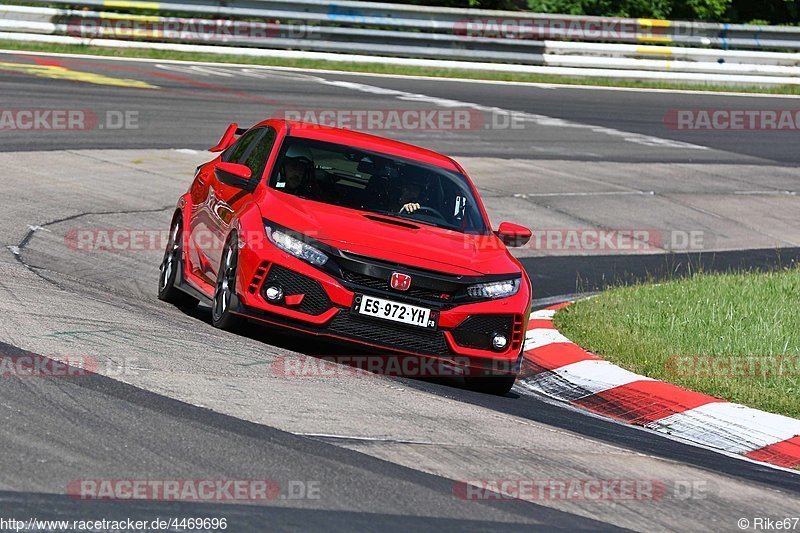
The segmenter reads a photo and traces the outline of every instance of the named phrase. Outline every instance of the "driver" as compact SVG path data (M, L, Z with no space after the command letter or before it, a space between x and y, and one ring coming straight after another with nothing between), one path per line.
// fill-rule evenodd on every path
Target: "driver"
M401 184L400 189L400 193L397 199L398 212L402 213L405 212L412 213L418 210L422 207L420 203L422 199L423 185L417 181L406 179Z
M314 189L314 180L312 178L314 166L313 162L307 150L294 146L290 146L285 155L283 161L284 191L294 194L310 194Z

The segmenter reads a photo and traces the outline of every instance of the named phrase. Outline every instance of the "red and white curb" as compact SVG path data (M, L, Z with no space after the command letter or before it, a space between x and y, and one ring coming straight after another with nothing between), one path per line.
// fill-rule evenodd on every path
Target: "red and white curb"
M553 316L565 303L532 313L526 335L523 372L517 386L629 424L641 426L695 443L783 467L792 468L800 466L800 420L755 409L722 400L627 371L581 348L562 335L553 325Z

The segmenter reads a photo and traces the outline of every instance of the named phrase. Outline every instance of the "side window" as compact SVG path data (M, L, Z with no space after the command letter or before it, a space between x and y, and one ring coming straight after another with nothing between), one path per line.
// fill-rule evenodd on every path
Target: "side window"
M253 178L259 180L264 172L264 168L274 145L276 137L276 130L270 127L262 129L263 135L256 142L252 144L249 150L245 155L241 163L247 166L251 169Z
M223 162L239 163L243 163L243 160L253 142L263 134L263 128L255 128L245 133L230 147L222 154L221 158Z

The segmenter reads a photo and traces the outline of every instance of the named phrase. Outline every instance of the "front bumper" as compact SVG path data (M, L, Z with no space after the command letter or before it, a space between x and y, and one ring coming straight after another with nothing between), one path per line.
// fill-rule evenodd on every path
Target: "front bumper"
M364 345L389 354L406 354L434 358L475 375L506 375L518 373L530 305L530 287L525 281L516 295L503 299L459 303L430 288L420 287L411 295L392 290L375 282L379 270L385 272L388 267L377 260L358 259L362 264L348 263L339 276L331 271L317 268L267 243L254 246L244 243L240 249L237 273L238 305L235 312L250 319L301 332ZM363 316L352 310L356 294L367 294L432 309L437 321L436 328L429 329ZM278 303L269 302L264 293L265 287L279 285L284 291L284 299ZM499 352L491 349L490 339L493 333L503 333L509 340L507 348ZM356 259L343 256L330 259L340 265ZM409 268L394 266L405 271L414 271Z

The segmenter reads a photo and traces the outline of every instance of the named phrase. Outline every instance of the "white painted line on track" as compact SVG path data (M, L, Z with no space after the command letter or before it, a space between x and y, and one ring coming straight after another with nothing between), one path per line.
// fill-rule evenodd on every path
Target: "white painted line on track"
M402 439L393 438L388 436L384 437L376 437L349 435L345 435L322 433L295 432L292 434L299 436L311 438L345 440L372 442L385 442L399 444L441 445L447 445L447 443L442 442Z
M600 192L563 192L541 193L517 193L513 194L513 197L522 199L536 197L580 197L603 196L650 196L655 195L655 191L602 191Z
M421 102L447 108L456 108L465 107L488 113L495 113L506 116L512 116L526 122L532 123L538 126L545 126L580 129L619 138L624 141L651 147L658 147L697 150L708 150L708 147L685 142L662 138L649 135L618 130L617 129L576 122L545 115L523 112L456 100L435 97L422 94L390 89L355 82L323 80L324 84L382 96L392 96L405 101Z
M394 97L406 101L421 102L447 108L456 108L460 107L471 108L482 112L498 114L504 116L511 116L521 121L532 123L538 126L545 126L580 129L621 139L626 142L652 147L685 149L694 150L708 150L709 147L685 142L611 128L567 120L549 116L483 105L475 103L436 97L422 94L384 88L353 82L328 80L315 76L309 76L309 81L316 81L324 84L368 93ZM209 75L216 72L218 75L231 76L229 72L220 72L223 66L230 68L234 65L213 64L214 70L200 67L209 63L194 63L187 63L192 65L196 73L203 75ZM155 65L166 64L176 64L171 61L158 61ZM0 54L9 52L0 50ZM97 61L98 56L91 57ZM242 69L242 65L234 66ZM268 69L273 67L262 67ZM118 60L123 58L113 58Z
M274 70L291 72L342 75L381 78L479 84L516 86L546 89L615 91L643 93L685 94L685 95L783 99L800 99L800 95L738 92L730 91L654 88L621 87L594 85L494 80L483 80L479 79L375 73L340 70L250 64L246 63L224 63L220 62L107 56L92 54L81 54L29 51L0 49L0 54L34 55L52 57L63 57L128 62L141 62L183 65L204 65L208 66Z

